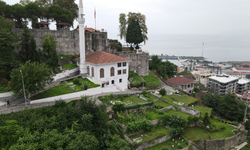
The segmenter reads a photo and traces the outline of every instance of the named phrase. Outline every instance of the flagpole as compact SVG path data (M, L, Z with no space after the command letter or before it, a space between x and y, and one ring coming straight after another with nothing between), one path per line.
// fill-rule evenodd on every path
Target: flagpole
M94 12L95 24L95 30L96 28L96 9L95 7Z

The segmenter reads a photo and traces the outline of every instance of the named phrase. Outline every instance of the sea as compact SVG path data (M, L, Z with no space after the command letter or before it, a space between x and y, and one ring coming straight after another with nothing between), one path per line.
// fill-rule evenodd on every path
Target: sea
M141 46L143 51L147 51L150 54L164 55L187 56L202 56L206 58L206 60L215 62L232 61L250 61L250 34L240 35L185 35L177 34L179 35L170 34L154 35L148 34L148 40L145 45Z

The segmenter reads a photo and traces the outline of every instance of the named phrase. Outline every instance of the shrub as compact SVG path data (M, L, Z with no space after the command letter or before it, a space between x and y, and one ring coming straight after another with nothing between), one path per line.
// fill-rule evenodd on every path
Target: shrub
M146 87L146 82L144 81L142 81L141 84L142 87Z
M125 98L124 97L123 95L119 95L118 97L121 101Z
M146 90L143 90L141 94L144 96L148 93L147 92Z
M152 131L153 127L150 123L150 121L145 119L143 119L143 120L130 123L128 123L128 125L127 132L130 133L136 132L141 130L146 131Z
M114 112L122 112L126 110L125 105L123 104L115 104L115 106L114 104L112 108Z
M68 104L63 100L59 99L60 100L56 100L55 103L54 107L58 108L63 107L64 107Z
M88 86L86 85L84 85L84 90L87 90L88 88Z
M80 83L80 82L79 78L75 77L73 80L73 83L77 85L81 84Z
M161 88L159 92L162 96L166 95L166 91L165 88Z

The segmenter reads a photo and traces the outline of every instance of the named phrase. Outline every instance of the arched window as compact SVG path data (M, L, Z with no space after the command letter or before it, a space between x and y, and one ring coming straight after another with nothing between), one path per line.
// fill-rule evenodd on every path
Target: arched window
M90 75L89 68L89 66L87 66L87 75Z
M111 66L110 72L110 76L114 76L115 71L113 66L112 68Z
M100 78L104 78L104 69L102 67L100 70Z
M92 67L91 69L92 73L92 77L94 77L94 68Z

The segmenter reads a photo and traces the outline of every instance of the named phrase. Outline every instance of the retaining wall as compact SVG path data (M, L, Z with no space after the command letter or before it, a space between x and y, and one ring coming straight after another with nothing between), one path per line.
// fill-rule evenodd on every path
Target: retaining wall
M45 35L49 34L55 38L56 38L57 42L56 44L57 48L57 54L70 55L78 55L80 54L79 47L79 31L59 30L48 30L34 29L30 29L30 32L36 41L37 47L38 48L42 49L42 43L45 36ZM97 51L109 51L109 43L107 37L107 32L95 32L89 33L91 32L85 32L85 44L86 54L88 54ZM21 35L22 35L23 30L21 29L14 28L13 31L14 32L20 36Z

